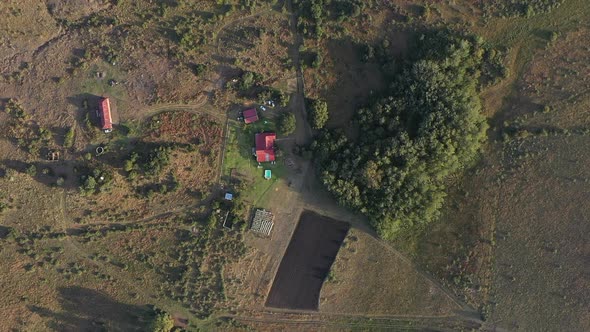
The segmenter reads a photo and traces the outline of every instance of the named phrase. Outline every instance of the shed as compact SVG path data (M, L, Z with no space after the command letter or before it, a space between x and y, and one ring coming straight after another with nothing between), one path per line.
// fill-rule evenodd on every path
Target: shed
M230 193L226 193L224 198L226 199L224 200L232 201L233 199L233 194Z
M106 133L107 133L111 132L113 127L112 125L112 121L110 103L109 98L105 97L103 97L100 101L99 106L99 110L98 115L100 118L101 125L101 129Z
M249 109L244 111L243 114L244 118L244 122L247 124L255 122L259 120L258 113L257 115L257 111L254 107L253 109Z

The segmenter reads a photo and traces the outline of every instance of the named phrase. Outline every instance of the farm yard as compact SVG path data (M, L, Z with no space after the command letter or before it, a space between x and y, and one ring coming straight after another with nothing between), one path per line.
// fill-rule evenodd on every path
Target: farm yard
M590 9L583 0L523 1L524 6L508 5L506 1L471 2L277 0L180 1L12 1L0 3L0 154L0 284L6 292L0 303L0 330L55 331L100 330L128 331L267 330L589 330L586 225L588 205L588 74ZM421 128L425 114L412 113L412 105L421 105L420 88L431 78L445 92L437 95L453 106L472 99L476 115L459 119L458 128L478 118L482 122L465 136L473 158L457 169L437 174L427 172L464 161L440 147L457 138L443 127ZM431 153L425 153L413 138L428 132L450 133L443 144L433 135L424 140ZM446 78L469 79L474 79L449 85ZM470 88L460 102L448 100ZM428 118L445 124L456 118ZM435 53L440 43L452 46ZM424 155L437 157L422 165Z

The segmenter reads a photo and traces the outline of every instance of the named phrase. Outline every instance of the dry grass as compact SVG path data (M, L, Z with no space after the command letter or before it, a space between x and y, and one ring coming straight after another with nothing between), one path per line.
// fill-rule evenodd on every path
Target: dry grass
M363 233L352 229L338 255L327 281L322 289L320 307L321 312L355 314L378 315L420 316L426 317L451 315L459 307L441 291L438 287L416 271L413 265L400 257L387 246L364 232Z
M587 330L590 324L583 312L588 309L587 281L581 277L585 272L584 258L589 252L582 235L587 232L583 216L587 215L588 153L584 147L588 145L587 76L582 59L587 57L587 29L583 28L567 30L556 41L536 50L530 58L534 60L521 71L517 69L525 54L518 52L518 61L513 62L513 77L504 94L510 92L511 96L503 101L502 108L491 112L504 122L497 125L507 131L504 141L491 142L478 166L471 170L461 179L457 179L441 221L421 237L415 249L416 259L465 297L469 302L479 306L492 327L496 325L510 329L536 330L541 329ZM542 112L545 105L550 106L550 112ZM453 282L456 276L460 277L458 285ZM465 282L460 281L463 276L468 277Z
M378 42L387 36L394 54L403 53L407 32L413 24L443 24L471 29L496 45L507 47L511 78L484 93L487 115L496 117L498 130L504 128L503 121L532 129L559 128L558 134L491 143L478 166L456 183L440 222L404 247L419 264L476 307L480 306L492 323L507 328L589 330L586 257L589 253L584 218L588 213L588 137L575 130L589 126L588 107L588 7L584 0L569 0L553 12L529 18L493 19L483 22L469 0L435 4L428 20L417 19L416 8L406 0L375 7L356 20L327 28L336 41L306 42L307 51L320 52L325 59L321 69L305 69L306 94L327 99L333 114L332 126L346 124L359 101L384 85L375 65L361 63L352 41ZM0 3L0 59L1 65L0 98L17 98L36 124L52 130L55 145L60 145L65 126L78 128L74 148L63 155L69 161L56 167L67 174L84 153L113 140L96 132L83 130L83 117L97 107L92 101L103 94L112 97L116 121L136 130L146 118L171 105L188 104L184 111L223 115L253 101L222 88L244 69L264 75L263 84L294 92L295 73L288 60L294 37L282 7L266 5L222 14L215 1L190 1L156 16L156 2L124 1L115 8L105 1L68 0L43 3L26 0ZM1 243L0 285L6 294L0 302L1 330L77 330L101 325L109 330L138 328L145 303L157 303L181 317L191 316L179 304L158 295L159 282L155 270L133 260L139 252L150 253L176 245L173 232L185 226L167 229L151 228L106 236L87 242L73 233L60 239L41 238L31 244ZM122 172L115 172L113 190L107 195L80 197L76 191L50 187L44 179L20 173L0 179L0 200L10 206L0 217L2 226L12 227L27 236L80 229L79 221L96 226L114 222L156 224L160 222L175 223L174 214L203 201L192 192L182 191L148 199L136 198ZM333 280L324 286L320 310L333 314L445 316L452 313L456 305L436 286L368 234L356 229L334 264ZM361 220L344 209L332 209L324 192L308 186L312 181L307 162L296 159L298 169L285 171L286 180L267 185L263 195L250 201L273 208L277 222L271 240L247 235L246 242L253 248L245 259L224 270L228 297L223 310L263 310L262 303L301 209L311 204L313 209L345 214L342 220ZM219 134L221 124L192 128L188 113L179 113L178 124L167 127L165 136L154 135L149 139L188 142L188 136L200 136L211 151L177 152L166 171L175 171L183 187L209 194L219 159L220 141L206 139ZM179 58L169 23L188 10L199 12L204 44ZM105 10L120 22L81 29L60 27L57 19L76 23ZM31 155L2 138L0 148L4 160L42 162L40 156ZM345 328L341 326L276 324L294 330ZM48 249L63 248L52 263L46 261ZM124 143L142 136L141 131L114 139ZM163 255L152 259L156 266L169 264ZM116 55L116 61L108 60L101 50L108 49ZM195 75L194 64L206 64L204 72ZM555 42L546 38L552 30L560 34ZM271 330L270 319L255 327ZM6 115L0 115L1 130L6 131ZM539 113L543 105L551 105L551 113ZM240 35L259 28L254 37ZM75 183L76 176L69 173L68 185ZM85 98L91 101L87 110L82 107ZM71 272L73 263L84 271ZM110 257L108 261L96 258L96 254ZM286 185L292 182L303 194Z

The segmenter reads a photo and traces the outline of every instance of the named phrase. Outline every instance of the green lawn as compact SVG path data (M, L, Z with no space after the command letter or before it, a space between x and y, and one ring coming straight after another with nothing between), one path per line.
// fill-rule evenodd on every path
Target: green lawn
M286 170L279 156L275 164L265 163L260 168L252 153L252 149L255 144L254 138L256 133L267 131L275 131L275 123L269 119L262 119L255 123L247 125L241 122L234 121L230 121L228 131L228 139L224 159L222 173L223 178L227 179L233 169L234 175L238 173L245 177L245 183L239 193L243 200L254 205L260 205L264 203L266 195L270 190L284 175ZM268 180L264 179L264 170L269 169L272 171L272 179Z

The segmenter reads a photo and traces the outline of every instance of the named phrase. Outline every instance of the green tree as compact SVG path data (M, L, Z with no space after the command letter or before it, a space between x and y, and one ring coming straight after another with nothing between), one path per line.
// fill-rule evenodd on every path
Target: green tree
M322 129L325 125L329 118L327 103L325 101L317 99L317 100L312 101L311 106L309 111L310 113L310 122L311 126L315 129Z
M151 323L149 329L149 331L158 332L170 332L174 326L174 321L170 314L169 314L165 312L159 312L154 318Z
M296 127L296 119L294 114L289 112L285 112L281 114L281 115L278 126L279 131L284 135L289 135L295 131Z
M84 182L81 189L82 189L83 192L88 193L94 193L95 189L96 189L97 183L95 178L91 176L88 176L84 181Z
M241 88L242 90L246 90L252 87L254 83L254 74L251 72L248 72L244 73L241 79Z

